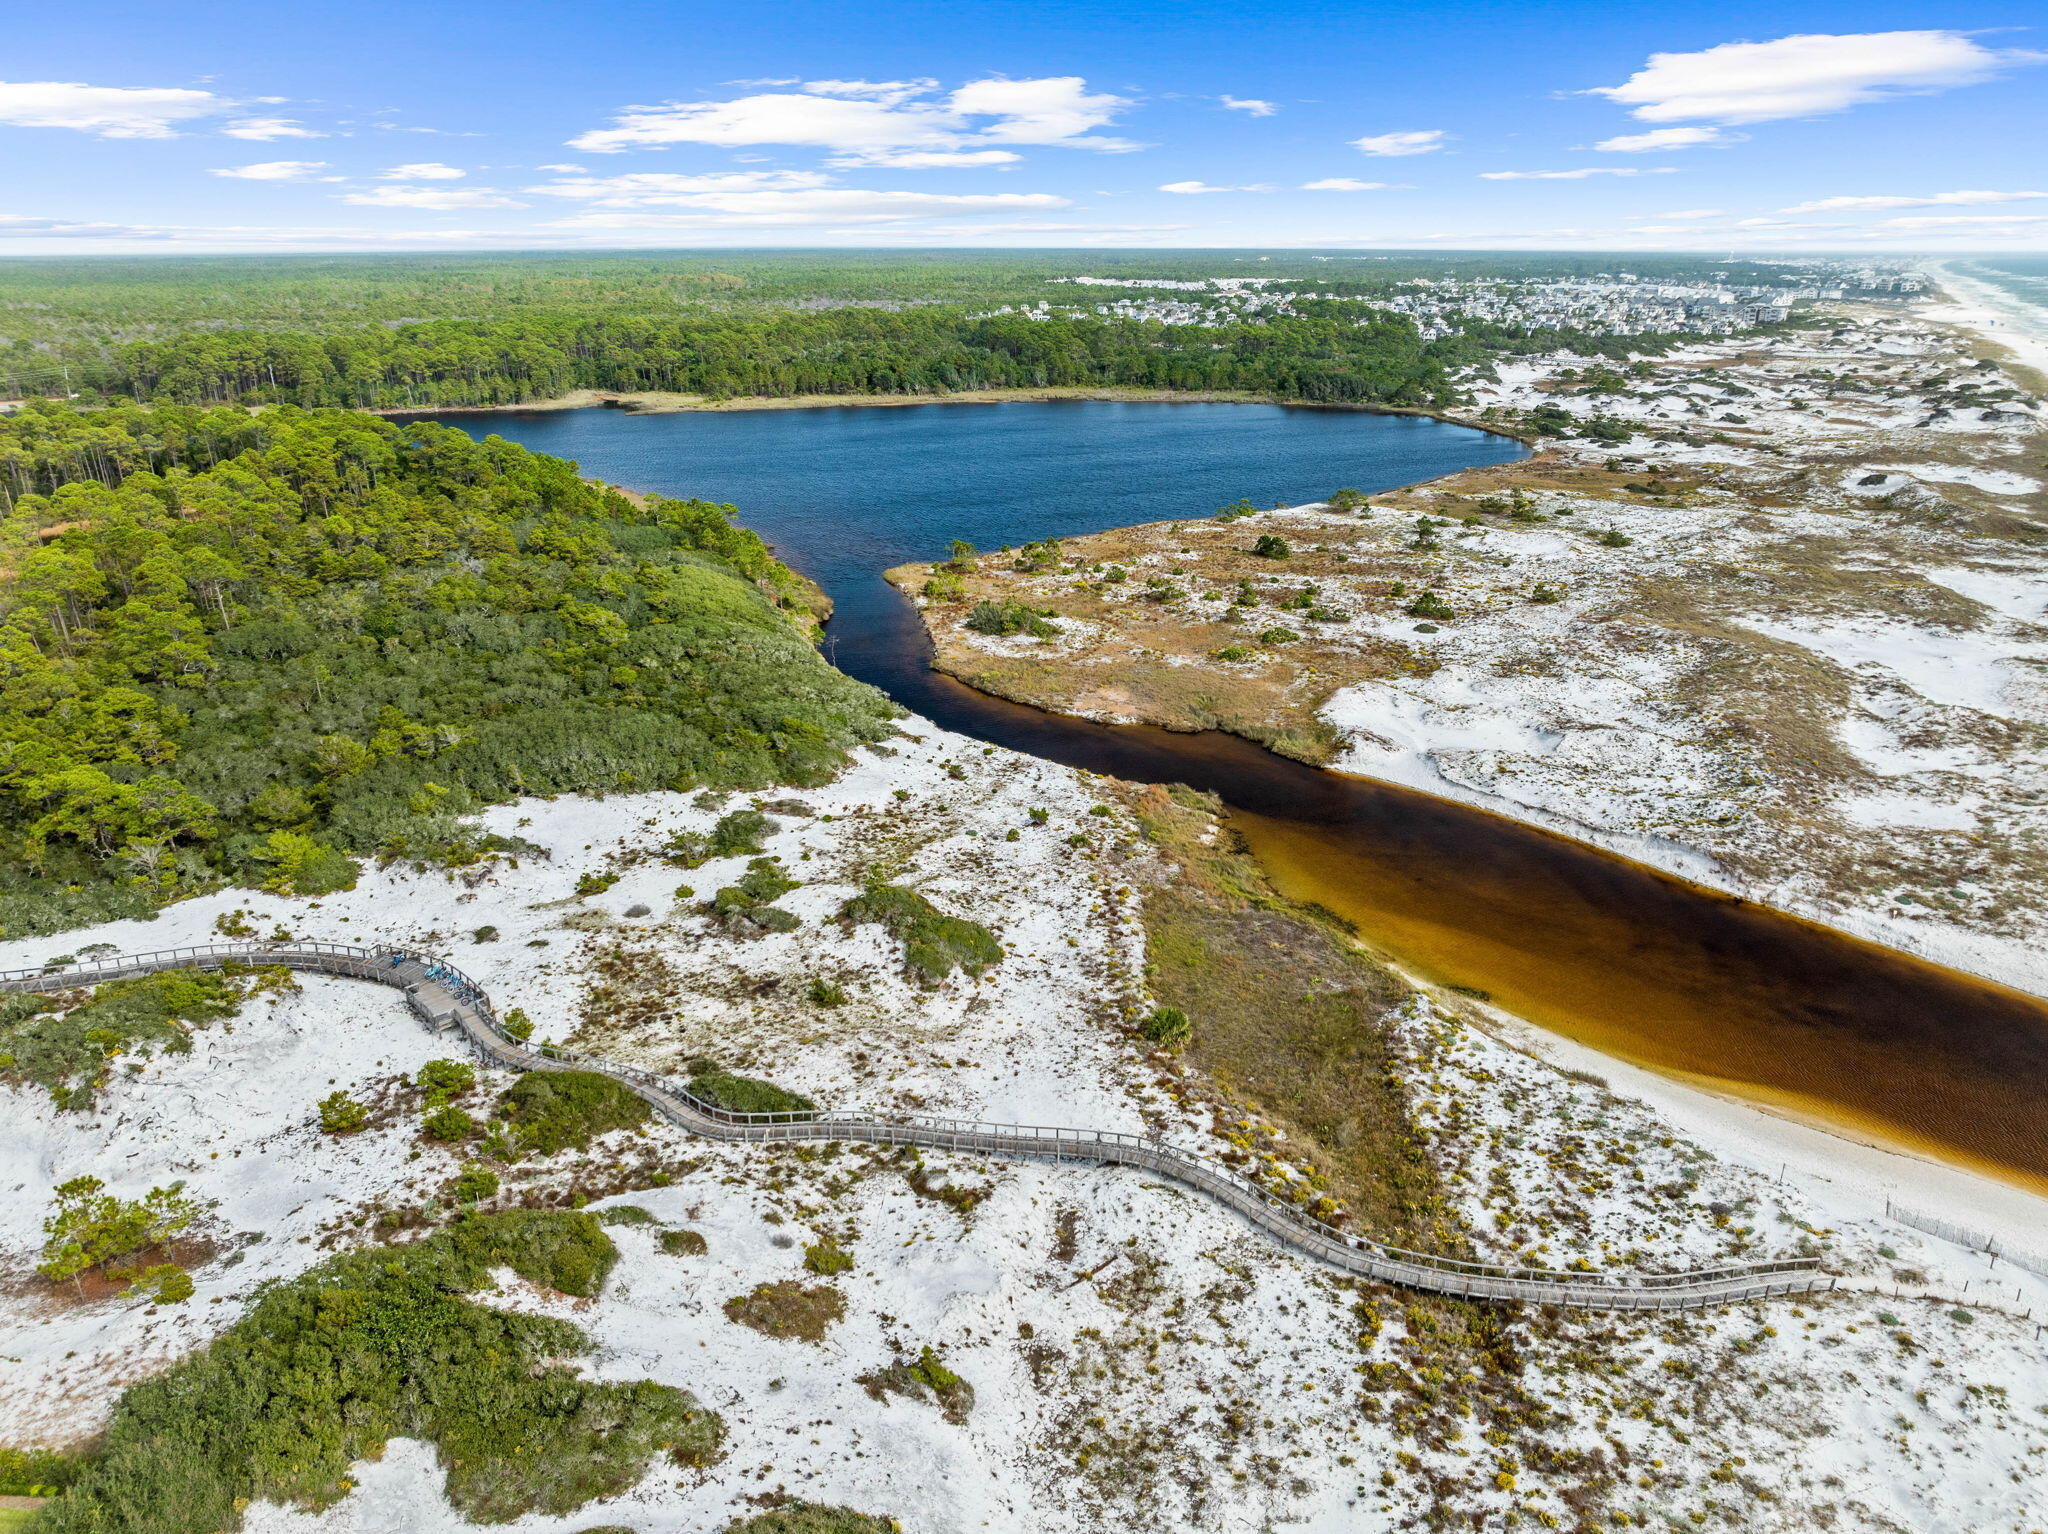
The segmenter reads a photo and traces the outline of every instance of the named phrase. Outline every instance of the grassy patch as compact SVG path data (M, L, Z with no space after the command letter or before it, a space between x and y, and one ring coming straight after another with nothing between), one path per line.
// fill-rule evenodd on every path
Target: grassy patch
M858 1377L857 1381L871 1398L879 1402L893 1395L935 1402L949 1421L959 1424L966 1422L975 1402L974 1388L945 1365L939 1355L926 1345L915 1362L901 1361L884 1369Z
M493 1310L467 1299L501 1265L535 1283L580 1296L596 1295L617 1254L595 1219L579 1214L517 1212L476 1217L410 1246L346 1253L263 1293L247 1316L197 1355L125 1393L103 1441L72 1489L43 1513L37 1527L49 1534L207 1534L237 1529L251 1498L323 1507L347 1493L350 1465L380 1454L391 1436L417 1437L436 1445L451 1503L477 1522L503 1521L532 1512L558 1516L635 1484L658 1452L701 1457L723 1440L723 1423L679 1389L648 1382L600 1383L585 1380L557 1360L590 1350L589 1339L567 1322Z
M737 1075L715 1068L696 1071L690 1078L689 1087L692 1094L711 1105L736 1113L807 1113L816 1111L816 1104L808 1098L765 1081Z
M905 970L922 983L935 986L957 969L976 977L1003 958L1003 949L993 933L976 923L942 913L921 893L903 886L875 883L844 903L839 914L850 925L878 924L903 943Z
M722 1309L728 1318L771 1337L821 1343L828 1329L844 1317L845 1301L837 1290L826 1285L806 1286L792 1279L758 1285L751 1293L728 1300Z
M1282 902L1227 828L1209 844L1200 838L1213 823L1210 803L1186 791L1150 788L1130 790L1146 833L1180 865L1175 879L1148 892L1143 905L1154 991L1192 1024L1182 1044L1186 1060L1219 1085L1286 1130L1296 1154L1317 1164L1366 1229L1404 1242L1428 1244L1439 1195L1433 1171L1415 1142L1408 1102L1389 1043L1385 1017L1407 994L1404 984L1367 958L1325 920Z
M794 1501L750 1517L738 1518L726 1525L720 1534L901 1534L902 1525L894 1519L858 1512L850 1508Z
M498 1097L497 1111L508 1127L499 1137L513 1154L549 1155L568 1148L584 1150L597 1135L646 1123L651 1113L649 1105L616 1080L596 1072L571 1071L529 1071Z

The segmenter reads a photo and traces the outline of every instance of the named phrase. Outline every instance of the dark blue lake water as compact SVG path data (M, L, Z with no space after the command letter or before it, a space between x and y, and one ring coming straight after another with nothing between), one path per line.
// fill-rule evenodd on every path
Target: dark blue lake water
M950 727L966 728L954 690L925 669L921 627L880 573L893 565L943 556L955 536L987 549L1177 517L1203 517L1244 496L1263 506L1318 500L1344 485L1372 492L1526 454L1513 439L1422 418L1267 405L1058 401L639 414L608 409L457 414L440 419L479 438L493 434L580 464L585 474L633 489L733 503L785 560L819 582L836 602L830 645L835 663Z

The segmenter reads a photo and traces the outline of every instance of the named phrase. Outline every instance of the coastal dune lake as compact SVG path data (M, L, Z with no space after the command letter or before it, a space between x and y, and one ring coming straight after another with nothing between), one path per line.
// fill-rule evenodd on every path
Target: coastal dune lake
M836 663L943 727L1104 774L1215 791L1282 890L1341 914L1373 946L1430 979L1484 993L1511 1012L1621 1058L2048 1192L2048 1003L1714 893L1520 823L1420 794L1290 762L1236 737L1092 724L993 699L931 671L922 623L880 574L894 564L941 557L956 536L985 549L1151 521L1202 517L1243 496L1263 506L1317 500L1343 485L1373 492L1524 454L1513 440L1420 418L1262 405L1062 401L636 414L614 410L472 412L439 418L477 437L494 434L580 463L584 473L635 489L726 502L835 600L826 648Z

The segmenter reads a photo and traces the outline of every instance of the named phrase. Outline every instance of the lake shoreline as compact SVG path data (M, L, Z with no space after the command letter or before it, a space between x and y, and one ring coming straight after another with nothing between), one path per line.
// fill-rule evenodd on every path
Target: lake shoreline
M1172 404L1252 404L1294 409L1428 419L1530 444L1528 439L1500 425L1445 412L1398 405L1300 400L1246 391L1183 391L1113 386L1051 386L1040 388L966 390L934 395L847 394L839 395L745 396L722 400L687 393L582 390L531 401L494 405L374 407L362 412L391 418L414 419L446 416L609 409L637 416L844 408L896 408L931 405L1080 402Z

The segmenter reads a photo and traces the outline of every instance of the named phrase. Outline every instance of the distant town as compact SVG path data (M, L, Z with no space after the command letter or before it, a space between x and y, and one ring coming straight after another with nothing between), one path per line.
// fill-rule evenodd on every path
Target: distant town
M1427 340L1458 332L1472 321L1605 335L1646 333L1725 335L1784 322L1800 302L1848 299L1898 300L1925 292L1925 278L1905 270L1821 263L1788 264L1784 283L1673 282L1644 278L1625 271L1578 279L1420 277L1391 286L1383 296L1295 289L1282 277L1220 277L1195 280L1081 276L1055 280L1075 286L1135 290L1128 296L1090 305L1046 301L996 310L1044 320L1092 315L1180 326L1259 324L1280 316L1300 315L1310 301L1345 301L1409 316Z

